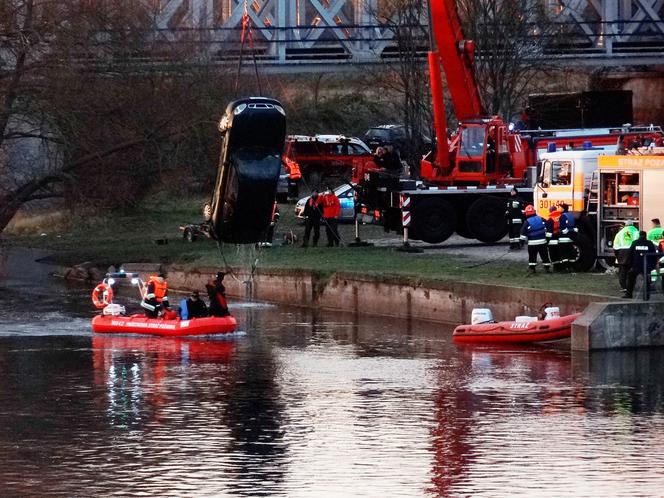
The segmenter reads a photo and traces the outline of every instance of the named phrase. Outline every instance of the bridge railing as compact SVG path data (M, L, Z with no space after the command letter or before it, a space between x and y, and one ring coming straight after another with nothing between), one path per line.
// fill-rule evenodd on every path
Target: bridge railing
M96 54L108 62L121 63L141 63L166 61L176 53L197 54L201 61L213 63L237 62L242 52L245 58L255 56L260 64L318 64L328 62L343 64L376 63L398 59L401 53L391 27L371 24L341 24L333 27L325 26L253 27L253 46L240 44L241 29L236 27L158 29L144 33L145 46L117 47L109 33L99 33ZM664 57L664 26L662 22L644 21L639 31L629 34L621 33L622 22L551 23L546 33L537 33L534 26L532 34L522 38L524 46L537 46L536 56L591 64L619 59L621 64L637 64ZM412 30L418 54L424 58L428 49L427 27L419 25L401 27ZM478 39L479 57L489 57L493 49L500 54L500 43L494 41L492 46L484 46Z

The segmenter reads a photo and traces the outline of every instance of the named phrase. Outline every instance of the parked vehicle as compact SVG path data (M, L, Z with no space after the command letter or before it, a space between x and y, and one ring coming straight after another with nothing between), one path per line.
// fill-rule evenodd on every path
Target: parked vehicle
M352 222L355 218L355 205L354 190L352 186L347 184L343 184L335 188L334 191L335 195L339 198L341 206L341 211L340 215L337 219L341 222ZM297 218L304 219L303 213L305 205L310 196L306 196L298 201L295 206L295 214Z
M548 215L549 207L564 204L568 205L576 220L575 224L579 231L574 240L576 251L574 263L577 270L589 270L597 260L608 266L615 258L612 245L614 237L627 220L642 230L647 229L649 220L661 217L661 193L664 182L664 147L643 147L625 155L617 155L612 151L606 151L599 149L550 152L542 155L539 175L534 197L536 209L540 215Z
M364 135L363 140L374 153L378 146L393 146L396 151L402 154L409 150L410 142L406 129L404 125L396 124L386 124L369 128ZM421 136L422 142L430 148L431 140L428 136Z
M594 146L615 146L619 138L628 139L634 137L654 138L661 132L629 127L565 130L515 130L500 117L489 115L483 105L473 69L474 42L464 38L455 0L429 0L430 27L435 44L428 56L436 146L420 163L419 174L425 185L417 190L412 182L378 169L370 164L355 169L353 179L360 187L360 201L373 211L379 211L386 231L405 232L406 237L430 243L441 243L454 234L492 244L506 236L507 228L504 218L505 203L513 186L518 186L521 197L526 201L532 199L532 186L539 154L553 144L560 148L567 147L578 148L588 141ZM457 131L448 136L441 67L445 72L445 78L458 123Z
M360 164L371 160L373 156L371 151L363 141L354 137L346 137L342 135L317 135L313 136L291 135L287 139L283 157L297 163L306 182L310 187L319 188L323 179L330 177L351 178L353 169Z
M208 238L212 238L210 231L210 222L204 222L202 223L187 223L180 226L179 229L182 233L183 240L190 243L200 239Z
M375 151L377 147L382 146L390 145L394 146L396 150L402 150L407 143L408 139L405 127L403 125L393 124L387 124L370 128L365 133L364 140L371 150Z

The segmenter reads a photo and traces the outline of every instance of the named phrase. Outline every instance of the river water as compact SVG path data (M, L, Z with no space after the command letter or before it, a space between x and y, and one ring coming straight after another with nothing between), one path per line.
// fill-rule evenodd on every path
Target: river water
M470 497L523 496L664 496L664 353L660 350L571 355L565 347L454 347L449 326L244 303L232 306L242 332L222 341L93 336L90 330L89 286L67 284L46 274L48 266L32 263L34 253L4 251L0 265L0 496L457 496Z

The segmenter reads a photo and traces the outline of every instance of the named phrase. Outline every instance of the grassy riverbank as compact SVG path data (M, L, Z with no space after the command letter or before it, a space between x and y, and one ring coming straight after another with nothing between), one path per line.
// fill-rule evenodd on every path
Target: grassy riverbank
M519 262L508 260L506 247L501 246L490 251L480 246L452 255L445 244L418 254L398 252L399 237L384 234L380 227L366 226L361 230L363 239L380 239L381 245L376 247L306 248L289 245L261 249L245 246L218 246L214 241L206 240L189 243L182 240L178 226L184 222L199 222L202 198L185 202L171 201L145 205L135 212L117 213L105 218L52 218L41 221L36 217L27 217L2 236L5 243L55 250L58 262L68 265L91 261L101 266L132 262L144 262L181 265L190 268L236 266L248 268L258 259L258 268L304 269L329 274L341 271L381 277L399 276L413 281L452 280L611 296L620 296L616 276L595 273L539 275L526 276L526 253L522 250ZM295 218L292 204L281 205L282 214L274 241L280 242L284 233L292 231L301 237L303 228ZM353 225L341 225L341 236L346 243L354 239ZM156 244L156 240L168 240L167 244Z

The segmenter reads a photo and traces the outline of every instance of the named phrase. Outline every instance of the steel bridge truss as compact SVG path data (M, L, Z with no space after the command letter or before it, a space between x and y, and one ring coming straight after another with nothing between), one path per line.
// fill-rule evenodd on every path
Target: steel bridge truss
M373 63L398 57L398 51L393 24L389 20L389 0L145 0L156 15L155 21L161 37L170 41L196 38L197 43L206 43L209 58L220 61L236 60L241 50L252 50L260 62L284 65L300 65L322 63ZM664 63L664 0L534 0L544 1L553 25L560 25L559 36L550 36L544 43L546 52L554 57L592 64L616 63L623 65ZM422 54L428 49L426 13L422 12L410 25ZM240 41L244 12L249 16L254 45L241 47Z

